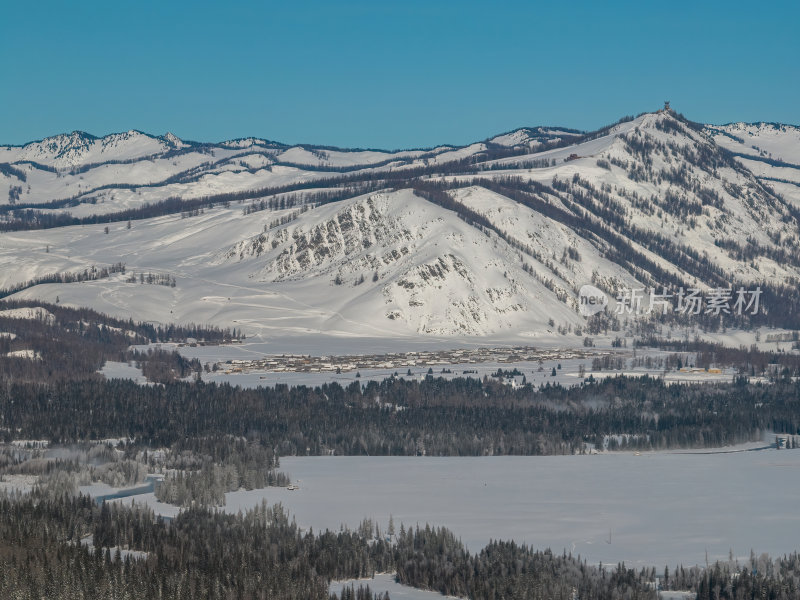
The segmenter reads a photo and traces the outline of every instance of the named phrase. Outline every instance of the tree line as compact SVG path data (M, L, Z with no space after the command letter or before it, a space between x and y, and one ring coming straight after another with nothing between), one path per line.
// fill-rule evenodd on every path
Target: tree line
M170 382L157 386L140 386L125 380L64 380L47 384L13 383L0 387L0 414L4 414L3 433L4 438L45 439L60 443L112 438L134 439L149 446L169 447L185 438L220 435L239 436L274 449L278 455L419 455L477 456L486 455L536 455L581 453L605 435L628 435L632 448L715 447L761 439L766 430L790 434L800 434L800 383L785 379L769 385L751 384L744 379L724 384L665 384L658 379L615 377L569 389L548 385L537 389L529 385L516 389L495 381L468 379L429 379L419 382L393 378L363 386L356 382L343 389L337 382L312 388L306 386L242 389L225 384Z

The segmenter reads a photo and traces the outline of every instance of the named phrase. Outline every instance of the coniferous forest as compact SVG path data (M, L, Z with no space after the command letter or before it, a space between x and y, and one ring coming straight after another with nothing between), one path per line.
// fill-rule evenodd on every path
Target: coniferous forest
M492 542L475 555L468 552L450 530L428 526L407 529L401 524L396 534L387 535L378 523L366 520L355 530L303 532L279 506L262 505L241 515L225 515L205 509L190 509L168 522L145 510L105 504L99 506L87 497L44 498L33 495L22 498L0 498L0 592L3 598L182 599L206 598L279 599L327 599L330 579L360 578L394 570L399 582L445 594L478 599L517 598L533 600L587 598L603 600L654 599L655 569L629 569L622 563L613 568L591 565L571 555L536 550L510 542ZM795 599L800 591L800 555L794 554L776 560L754 555L744 564L731 562L704 569L698 567L666 569L664 583L668 589L695 589L698 600ZM371 600L384 598L360 589L357 597Z

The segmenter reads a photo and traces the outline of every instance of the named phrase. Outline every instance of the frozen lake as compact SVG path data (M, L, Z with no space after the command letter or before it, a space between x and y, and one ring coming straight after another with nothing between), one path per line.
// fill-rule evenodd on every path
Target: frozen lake
M589 456L460 458L406 457L299 457L282 459L281 468L299 482L299 491L275 490L228 493L228 512L254 504L258 496L284 503L300 525L318 530L346 524L354 528L365 516L377 519L385 527L391 513L398 529L401 522L407 527L427 523L449 527L475 552L492 539L513 539L539 548L566 549L596 563L658 566L702 564L708 551L709 560L727 559L730 550L744 560L752 550L777 555L800 549L800 451L765 450L717 454L681 453L618 453Z
M702 451L635 453L625 452L578 456L519 457L282 457L280 470L288 473L301 489L270 488L227 493L225 511L234 513L256 507L264 498L269 504L282 503L302 528L338 530L342 524L355 529L365 516L376 520L385 531L391 514L397 528L428 524L448 527L475 553L493 539L514 540L540 549L567 550L593 563L616 564L623 560L628 566L687 566L716 560L727 560L730 552L743 561L754 551L775 556L800 550L800 450L728 451ZM176 516L179 508L156 502L152 493L129 497L117 502L147 504L163 516ZM740 448L764 446L756 442Z

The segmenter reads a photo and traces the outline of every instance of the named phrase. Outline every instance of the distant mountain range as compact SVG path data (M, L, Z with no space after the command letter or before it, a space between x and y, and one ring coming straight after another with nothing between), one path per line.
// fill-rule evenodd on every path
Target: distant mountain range
M253 137L208 145L134 131L98 138L78 131L19 146L0 146L0 287L20 297L76 304L143 320L215 323L269 336L349 336L407 340L460 336L513 341L568 340L580 342L586 335L627 328L643 333L656 327L747 327L761 324L800 328L800 127L776 124L699 125L667 109L630 118L595 132L546 127L523 128L465 146L398 151L350 150L308 145L290 146ZM631 288L654 288L672 295L694 286L702 290L762 287L760 314L743 317L712 312L691 317L617 314L616 297ZM579 311L579 289L589 283L610 297L606 312L587 318ZM45 276L124 263L127 273L61 284Z

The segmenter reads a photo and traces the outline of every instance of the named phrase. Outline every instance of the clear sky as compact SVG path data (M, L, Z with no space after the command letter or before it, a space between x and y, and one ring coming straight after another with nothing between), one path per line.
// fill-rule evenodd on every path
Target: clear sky
M183 138L208 142L252 135L290 143L305 142L343 146L393 148L469 142L518 127L545 124L592 130L629 114L658 109L665 99L692 120L714 122L766 120L800 124L800 2L679 1L647 2L582 1L514 2L432 1L299 2L57 1L33 2L4 2L0 11L0 143L21 143L77 128L98 135L133 129L159 134L170 131Z

